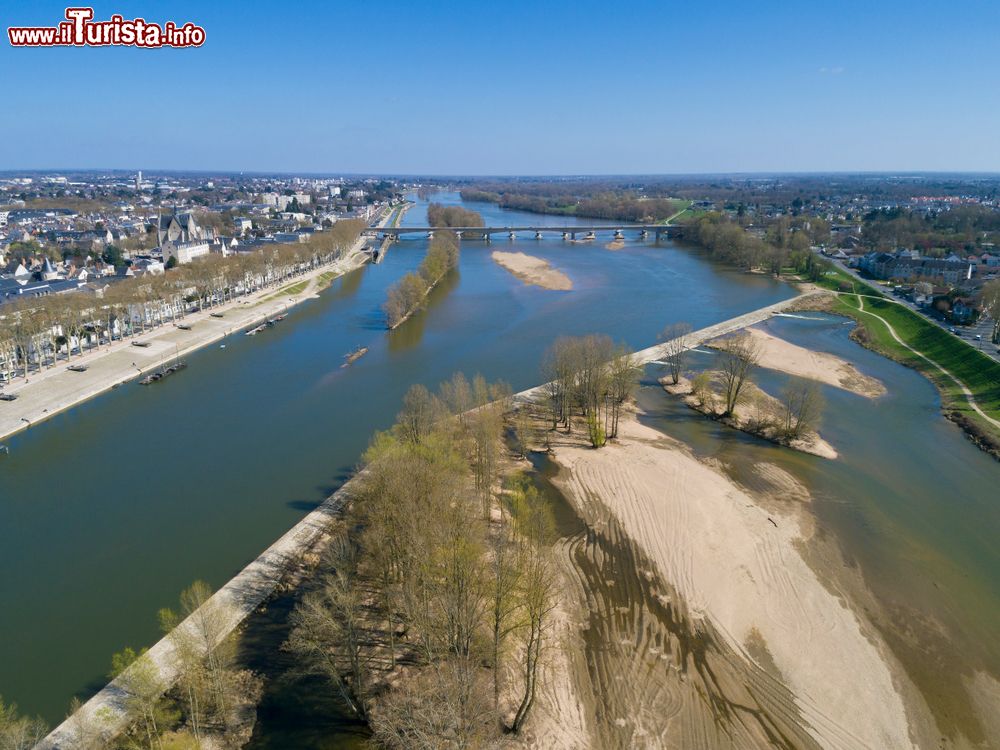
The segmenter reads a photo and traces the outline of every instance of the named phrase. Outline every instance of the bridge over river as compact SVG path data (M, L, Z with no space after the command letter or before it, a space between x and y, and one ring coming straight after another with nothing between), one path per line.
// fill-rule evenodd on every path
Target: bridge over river
M514 226L456 227L373 227L363 230L362 234L390 240L398 240L404 235L412 235L432 237L435 230L456 232L460 239L471 240L490 241L493 235L506 234L510 240L516 239L519 233L533 233L535 239L542 239L544 234L560 234L564 240L595 239L598 232L612 232L614 239L625 239L626 232L645 240L652 233L658 242L662 236L678 237L683 227L677 225L661 224L606 224L604 225L574 225L568 226L550 225L532 226L528 225Z

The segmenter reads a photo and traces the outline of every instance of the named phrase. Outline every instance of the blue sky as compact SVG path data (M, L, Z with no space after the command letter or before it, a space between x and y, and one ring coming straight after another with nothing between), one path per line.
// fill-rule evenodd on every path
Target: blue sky
M194 22L206 28L207 42L199 49L64 48L12 49L6 39L7 26L54 25L62 20L66 2L0 0L0 75L6 96L0 127L0 169L99 167L157 169L454 174L560 174L871 170L1000 171L1000 98L998 94L1000 2L711 2L429 2L390 0L363 2L97 2L94 17L102 21L114 13L156 21Z

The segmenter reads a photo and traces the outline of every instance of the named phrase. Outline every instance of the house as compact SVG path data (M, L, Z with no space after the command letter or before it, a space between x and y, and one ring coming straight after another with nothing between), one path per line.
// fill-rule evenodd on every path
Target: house
M253 226L253 223L251 219L244 217L238 217L234 219L234 224L235 230L239 235L243 235L252 230Z

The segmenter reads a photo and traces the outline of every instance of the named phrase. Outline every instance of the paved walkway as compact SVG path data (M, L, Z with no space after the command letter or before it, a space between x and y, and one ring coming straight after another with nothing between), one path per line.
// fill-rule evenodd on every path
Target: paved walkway
M959 386L972 409L983 418L995 427L1000 428L1000 422L986 414L978 405L970 389L957 377L933 360L904 342L887 320L879 315L864 308L864 299L872 297L868 295L855 294L859 302L859 311L875 318L882 322L896 342L912 353L929 363Z

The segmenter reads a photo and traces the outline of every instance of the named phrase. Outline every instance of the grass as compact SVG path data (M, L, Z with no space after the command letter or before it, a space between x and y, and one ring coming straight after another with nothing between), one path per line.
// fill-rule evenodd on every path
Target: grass
M261 304L265 302L271 301L284 296L294 296L300 294L307 286L309 282L306 280L291 284L278 290L272 294L260 300L257 304Z
M995 419L1000 419L1000 364L908 308L884 299L864 298L864 308L886 320L905 343L934 361L964 383L972 393L979 407ZM833 311L854 318L864 330L863 338L871 348L921 372L932 380L941 391L945 407L959 412L1000 443L1000 435L995 427L984 420L971 409L959 385L931 365L897 343L885 326L859 310L858 298L841 294Z

